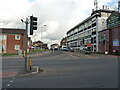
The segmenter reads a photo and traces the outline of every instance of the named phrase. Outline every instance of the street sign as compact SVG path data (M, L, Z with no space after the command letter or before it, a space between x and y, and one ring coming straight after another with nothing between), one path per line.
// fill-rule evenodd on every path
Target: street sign
M18 55L22 55L22 50L18 50Z
M114 40L113 42L113 46L119 46L119 41L118 40Z
M92 46L91 43L87 43L87 47L91 47Z

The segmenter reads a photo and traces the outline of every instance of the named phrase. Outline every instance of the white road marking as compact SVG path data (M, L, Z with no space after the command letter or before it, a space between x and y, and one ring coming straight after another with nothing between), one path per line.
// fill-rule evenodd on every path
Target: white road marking
M68 58L63 58L66 59L70 59Z
M3 89L6 90L8 89Z
M7 84L7 87L11 86L9 85L11 84Z
M12 83L14 81L11 80L10 82Z

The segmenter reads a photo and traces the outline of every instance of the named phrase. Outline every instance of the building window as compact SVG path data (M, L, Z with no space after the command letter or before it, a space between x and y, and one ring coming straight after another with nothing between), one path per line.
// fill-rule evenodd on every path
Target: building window
M94 23L93 22L92 27L95 27L96 25L96 23Z
M5 52L6 50L6 45L0 45L0 52Z
M93 34L91 35L96 35L96 31L95 31L91 33Z
M15 39L17 40L20 40L20 35L15 35Z
M15 45L15 50L20 50L20 45Z
M94 40L94 43L96 43L96 40Z
M7 36L3 34L4 35L0 35L0 40L6 40L7 38Z

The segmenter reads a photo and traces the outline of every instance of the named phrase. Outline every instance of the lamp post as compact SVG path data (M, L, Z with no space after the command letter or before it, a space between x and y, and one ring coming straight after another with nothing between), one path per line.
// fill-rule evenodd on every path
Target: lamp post
M118 2L118 11L120 14L120 0Z
M79 29L78 27L77 34L77 50L78 52L79 42L79 35L78 31L79 33Z
M41 53L42 51L42 45L43 47L42 42L42 31L44 27L45 29L46 25L42 25L44 26L41 26Z
M106 39L107 41L106 36L104 33L104 43L105 53L107 56L108 53L107 48L106 44L107 46L107 42Z
M4 55L4 45L3 44L4 44L2 39L2 54Z
M29 19L27 17L25 22L23 19L20 20L26 24L26 45L24 53L25 63L25 73L27 70L27 53L28 41L28 27L29 21L28 23Z

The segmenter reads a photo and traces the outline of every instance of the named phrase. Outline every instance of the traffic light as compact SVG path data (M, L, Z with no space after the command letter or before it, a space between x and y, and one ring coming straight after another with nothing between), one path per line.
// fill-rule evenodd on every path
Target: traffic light
M33 35L33 30L37 30L37 17L30 16L30 35Z

